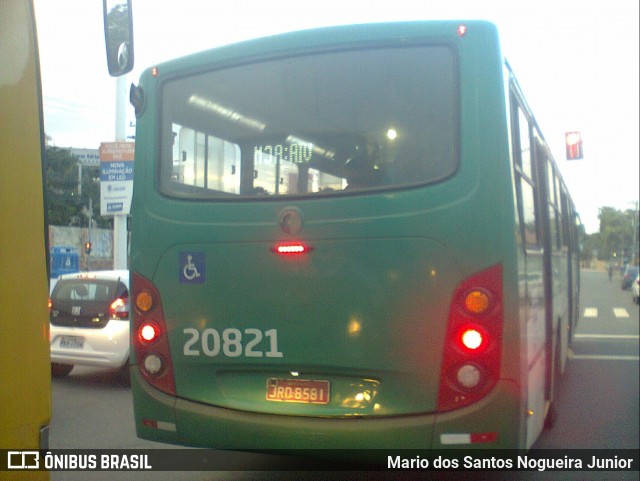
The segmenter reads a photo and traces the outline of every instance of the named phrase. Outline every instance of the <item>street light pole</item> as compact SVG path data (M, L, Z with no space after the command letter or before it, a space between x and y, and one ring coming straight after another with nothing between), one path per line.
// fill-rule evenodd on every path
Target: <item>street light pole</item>
M116 214L113 219L114 225L114 229L113 233L114 239L114 269L127 269L127 214ZM116 142L122 142L126 141L126 76L123 75L116 78L116 111L115 138Z
M637 263L638 253L638 240L637 236L638 230L638 226L637 222L639 213L638 210L639 203L636 201L632 204L634 204L634 209L632 218L633 240L631 258L631 264L634 265Z

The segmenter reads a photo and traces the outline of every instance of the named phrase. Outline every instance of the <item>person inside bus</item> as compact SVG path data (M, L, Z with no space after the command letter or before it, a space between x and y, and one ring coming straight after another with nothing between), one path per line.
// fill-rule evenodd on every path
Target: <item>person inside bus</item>
M375 161L377 157L375 148L369 146L365 146L361 148L356 148L355 155L346 160L346 173L347 185L344 190L350 190L363 189L380 186L385 184L385 175L383 170L376 165Z

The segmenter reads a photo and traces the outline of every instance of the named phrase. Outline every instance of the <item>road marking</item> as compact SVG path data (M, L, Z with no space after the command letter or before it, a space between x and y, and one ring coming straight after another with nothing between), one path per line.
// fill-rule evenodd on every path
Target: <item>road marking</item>
M598 309L596 308L585 308L584 315L583 317L588 318L594 318L598 316Z
M575 354L571 348L569 348L567 354L568 359L573 360L594 360L617 361L640 361L640 356L634 355L591 355Z
M624 308L613 308L613 313L615 317L619 319L624 318L630 318L629 312ZM583 316L585 318L597 318L599 313L598 308L588 307L590 308L585 308Z

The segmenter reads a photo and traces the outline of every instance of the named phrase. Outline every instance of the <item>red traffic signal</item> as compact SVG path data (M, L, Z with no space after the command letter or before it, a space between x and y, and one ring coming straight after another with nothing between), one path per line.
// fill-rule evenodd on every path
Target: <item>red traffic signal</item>
M90 255L92 247L92 243L90 242L85 242L84 248L85 246L85 253Z
M566 157L567 160L578 160L583 158L583 153L582 140L580 132L566 132L565 135Z

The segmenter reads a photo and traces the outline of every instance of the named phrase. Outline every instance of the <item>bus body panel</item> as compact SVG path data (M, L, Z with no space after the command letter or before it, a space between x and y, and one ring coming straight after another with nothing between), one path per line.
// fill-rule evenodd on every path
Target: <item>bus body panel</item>
M150 420L162 416L162 423L136 423L137 434L140 438L181 445L225 449L263 451L271 449L291 451L322 449L344 450L357 459L366 458L366 450L358 455L357 450L387 449L509 448L521 444L517 430L512 429L521 419L519 389L514 383L501 381L488 397L478 403L458 411L448 413L401 416L330 418L302 416L271 415L223 408L171 397L148 386L134 370L132 381L134 403L141 409L140 418ZM491 435L498 433L494 442L475 443L459 441L455 444L446 440L468 437L473 433ZM153 404L154 410L144 409Z
M174 301L164 307L170 339L178 392L184 397L199 402L256 412L344 415L360 413L387 415L435 411L442 356L442 344L449 305L433 300L451 297L458 277L456 263L444 247L427 239L411 238L332 240L314 240L305 236L306 242L314 249L307 255L292 257L272 253L273 243L261 242L204 245L184 244L169 250L161 259L153 282L162 292L172 292ZM328 405L269 402L265 399L268 378L291 377L290 371L300 372L298 376L330 381L331 399ZM201 278L207 276L202 284L181 283L181 255L202 256ZM364 392L367 399L356 400Z
M187 57L145 72L140 81L146 99L137 123L135 196L133 202L131 269L154 284L163 307L175 380L176 398L147 385L133 357L132 380L138 436L166 442L235 449L348 446L461 447L460 433L488 434L480 447L529 447L538 436L549 397L538 394L547 374L544 275L541 256L526 256L520 238L509 125L507 84L495 28L483 22L468 22L468 36L458 36L456 22L360 26L297 33L249 42ZM427 185L313 199L304 197L216 201L175 198L160 193L158 164L163 143L161 129L163 87L173 80L217 68L331 49L364 48L395 43L448 45L455 53L459 88L459 164L452 176ZM497 384L485 397L462 409L438 413L437 402L445 344L445 330L458 285L492 266L500 266L502 274L502 327ZM328 381L333 393L328 403L274 402L266 399L271 379L294 378ZM271 250L282 241L302 241L313 250L296 258L278 255ZM282 213L292 210L301 217L301 228L293 235L282 230ZM377 436L356 442L359 428Z
M0 338L1 373L0 424L0 447L4 449L46 449L51 408L47 305L48 285L43 190L43 167L42 160L43 142L42 113L36 36L32 3L28 1L11 0L0 4L0 59L3 66L0 76L0 181L1 225L3 242L0 259L0 273L3 279L0 297L2 334ZM47 472L21 474L48 479Z

